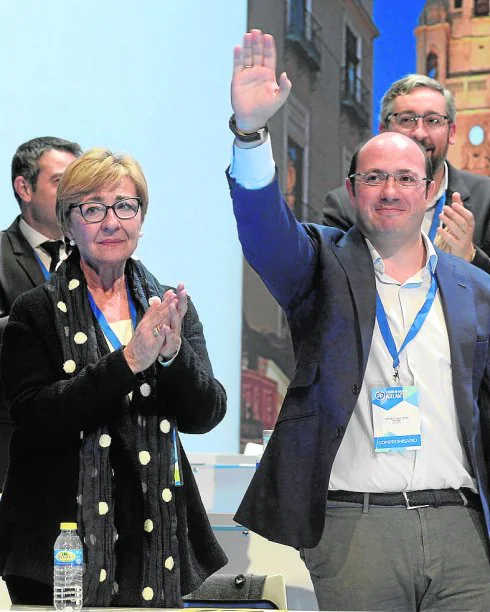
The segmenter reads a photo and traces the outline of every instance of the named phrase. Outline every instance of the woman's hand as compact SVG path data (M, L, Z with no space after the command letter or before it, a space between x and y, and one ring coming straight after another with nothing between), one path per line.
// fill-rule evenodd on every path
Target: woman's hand
M172 290L168 290L161 301L157 296L151 299L149 308L136 328L133 336L123 352L130 368L135 373L141 372L151 366L160 355L167 360L173 357L179 350L181 342L180 336L181 322L187 310L187 294L182 283L177 287L177 294Z
M183 284L184 283L180 283L177 288L177 295L172 291L166 291L164 298L171 292L174 298L166 310L166 317L160 327L159 331L164 340L161 348L159 354L167 361L173 358L179 350L181 345L181 327L182 321L187 311L187 293Z

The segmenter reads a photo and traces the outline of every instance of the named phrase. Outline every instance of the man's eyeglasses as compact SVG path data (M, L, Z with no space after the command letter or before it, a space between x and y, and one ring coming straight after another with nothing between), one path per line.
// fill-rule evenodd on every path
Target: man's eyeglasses
M389 121L393 118L396 125L400 130L409 132L413 131L416 127L419 119L422 119L424 126L430 130L437 130L442 128L450 118L448 116L435 113L430 113L423 115L418 115L414 112L406 111L404 112L388 114L387 121Z
M109 209L112 209L117 218L124 220L128 220L135 217L139 210L141 203L140 197L131 197L118 200L111 207L100 202L90 201L77 204L70 204L69 209L79 208L81 214L84 220L88 223L98 223L102 221L106 218Z
M403 172L389 173L378 171L371 171L373 172L351 174L348 178L352 180L358 177L363 184L369 186L378 186L384 184L388 181L389 177L393 177L397 185L408 188L416 188L431 182L431 180L425 177L420 177L414 174Z

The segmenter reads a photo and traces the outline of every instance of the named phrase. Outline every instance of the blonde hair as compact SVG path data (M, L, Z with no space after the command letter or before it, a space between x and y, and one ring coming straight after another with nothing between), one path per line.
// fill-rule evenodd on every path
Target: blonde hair
M101 188L116 185L125 177L129 178L135 185L137 195L141 200L141 212L144 219L148 206L148 186L140 165L134 158L125 153L113 153L105 148L96 147L89 150L71 163L64 172L58 186L56 212L58 223L65 235L69 229L70 205L79 203L85 196Z

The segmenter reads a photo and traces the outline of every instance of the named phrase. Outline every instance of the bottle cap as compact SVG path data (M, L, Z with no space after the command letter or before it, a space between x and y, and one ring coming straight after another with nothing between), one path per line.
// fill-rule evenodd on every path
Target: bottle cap
M61 523L60 524L60 529L63 530L77 530L77 523L75 522L63 522Z

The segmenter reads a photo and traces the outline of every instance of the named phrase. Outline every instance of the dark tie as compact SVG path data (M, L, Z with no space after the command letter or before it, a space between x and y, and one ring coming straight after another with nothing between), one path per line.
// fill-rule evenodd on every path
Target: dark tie
M57 265L60 259L59 253L60 247L63 243L62 241L58 240L56 241L46 241L40 245L42 249L47 252L51 259L49 270L50 274L54 272Z

